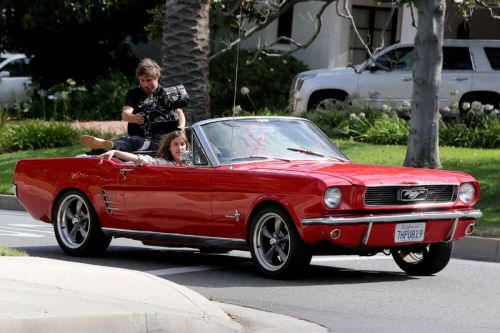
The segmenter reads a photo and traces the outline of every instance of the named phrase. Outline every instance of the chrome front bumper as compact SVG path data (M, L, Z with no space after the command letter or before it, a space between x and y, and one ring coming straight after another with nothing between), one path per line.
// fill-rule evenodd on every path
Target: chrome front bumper
M301 225L338 225L345 224L368 223L387 223L407 221L419 221L428 220L449 219L472 218L478 218L482 216L481 210L469 210L467 211L458 211L436 212L407 213L399 214L389 214L375 215L373 214L364 216L350 217L334 217L330 216L317 218L305 219L301 220Z

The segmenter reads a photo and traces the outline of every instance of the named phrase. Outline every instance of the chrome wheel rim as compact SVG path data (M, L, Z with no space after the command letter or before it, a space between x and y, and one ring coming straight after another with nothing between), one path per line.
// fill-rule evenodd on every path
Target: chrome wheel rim
M399 255L406 263L411 264L417 264L423 261L425 257L429 252L429 246L425 246L421 251L417 252L408 251L400 250L398 252Z
M282 268L286 263L290 254L290 233L287 225L280 215L272 212L270 212L261 216L257 222L254 230L253 245L256 258L262 267L269 271L276 271Z
M327 98L329 99L325 99L318 103L315 110L320 112L324 112L334 108L338 102L338 100L331 98Z
M59 207L57 214L56 226L59 235L62 241L67 248L77 249L84 243L88 236L90 231L90 215L89 208L82 198L78 195L74 194L68 196L64 199Z

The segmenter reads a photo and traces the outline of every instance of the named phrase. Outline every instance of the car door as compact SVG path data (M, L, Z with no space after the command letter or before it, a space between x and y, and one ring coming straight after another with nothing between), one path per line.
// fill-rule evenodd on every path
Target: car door
M128 218L127 229L167 233L174 233L198 235L206 235L210 233L211 211L210 177L211 173L211 167L180 167L168 165L159 165L145 164L140 166L126 165L121 171L122 177L121 184Z
M31 79L29 74L28 63L27 59L23 57L18 59L14 57L5 61L0 68L0 101L10 104L17 101L24 101L28 99L27 92L28 88L31 83Z
M383 104L394 104L398 105L403 102L411 100L413 84L412 70L413 58L413 47L409 46L403 46L387 51L376 58L379 65L371 63L360 75L359 80L359 93L362 98L371 102L379 107Z
M463 94L472 90L473 64L470 52L469 47L447 46L443 48L443 60L441 82L439 93L440 108L442 109L449 106L454 102L459 102L459 99Z

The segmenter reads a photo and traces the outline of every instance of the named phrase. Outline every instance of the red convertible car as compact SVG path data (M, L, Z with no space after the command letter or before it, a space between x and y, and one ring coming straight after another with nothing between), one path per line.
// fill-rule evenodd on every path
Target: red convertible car
M117 160L105 160L101 165L98 158L57 158L22 160L17 163L14 178L14 187L17 198L33 217L53 225L57 241L64 252L71 255L96 255L106 250L113 236L131 238L148 245L198 248L203 251L224 252L234 249L250 250L257 267L266 275L274 277L287 277L302 271L310 262L312 255L333 254L373 255L380 252L391 253L398 266L408 274L421 275L433 274L443 269L450 260L453 241L471 234L481 212L472 208L479 198L479 183L471 176L462 172L354 164L311 122L302 118L279 117L241 117L206 120L196 123L190 129L191 167L147 164L137 165Z

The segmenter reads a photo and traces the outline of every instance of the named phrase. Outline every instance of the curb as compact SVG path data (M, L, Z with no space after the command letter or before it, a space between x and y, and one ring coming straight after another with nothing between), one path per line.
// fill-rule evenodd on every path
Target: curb
M0 194L0 209L7 210L21 211L25 211L24 207L20 204L18 200L12 195L6 195Z
M454 242L452 257L454 258L471 260L495 262L500 262L500 239L471 236L468 236L463 239ZM0 209L6 210L25 211L25 210L16 198L11 195L0 195Z

